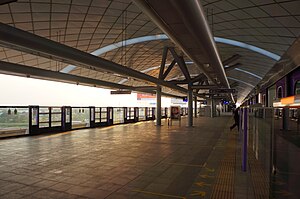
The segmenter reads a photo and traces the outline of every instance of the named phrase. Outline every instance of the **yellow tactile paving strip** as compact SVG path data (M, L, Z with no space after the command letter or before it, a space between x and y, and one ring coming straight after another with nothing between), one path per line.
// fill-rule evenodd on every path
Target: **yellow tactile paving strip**
M248 153L249 168L251 177L252 185L253 185L254 195L256 199L264 199L269 198L270 189L267 177L260 164L255 158L254 154L252 150L251 149Z
M234 135L233 134L229 134L229 139L224 156L224 158L221 162L220 166L219 171L216 177L216 183L213 185L212 190L211 199L233 199L234 197L234 179L235 175L236 157L236 139Z

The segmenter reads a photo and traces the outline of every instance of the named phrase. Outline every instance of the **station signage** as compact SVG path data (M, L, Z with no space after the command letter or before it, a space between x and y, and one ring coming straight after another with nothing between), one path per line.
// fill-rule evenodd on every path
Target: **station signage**
M151 94L147 94L139 93L137 95L137 100L152 100L156 99L156 95Z
M236 90L234 89L227 89L219 88L217 89L210 89L209 92L211 94L225 94L236 93Z
M120 94L131 94L131 91L127 90L117 90L115 91L111 91L110 93L111 95Z

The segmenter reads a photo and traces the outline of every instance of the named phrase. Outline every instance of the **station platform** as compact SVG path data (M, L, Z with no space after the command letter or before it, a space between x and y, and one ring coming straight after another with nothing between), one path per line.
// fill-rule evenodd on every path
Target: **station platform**
M261 171L255 162L254 158L249 157L249 168L252 172L241 172L241 165L240 149L237 129L230 131L229 126L234 122L231 116L223 116L214 118L200 117L194 119L194 127L187 127L187 118L183 118L181 124L174 120L172 126L167 126L167 121L163 120L163 126L159 127L152 121L118 125L101 128L77 130L56 134L25 137L0 140L0 198L79 198L106 198L110 199L127 198L220 198L267 198L268 190L261 175Z

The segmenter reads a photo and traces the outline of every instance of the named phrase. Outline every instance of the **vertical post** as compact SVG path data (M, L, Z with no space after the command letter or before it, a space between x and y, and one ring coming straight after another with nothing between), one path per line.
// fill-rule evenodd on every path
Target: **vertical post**
M195 112L194 113L194 117L197 118L197 112L198 114L197 107L197 97L195 94L194 101L194 108Z
M95 107L90 106L89 108L90 116L90 127L95 127Z
M288 107L284 107L282 111L283 111L282 114L282 123L283 121L282 126L282 130L288 130L289 128L289 109Z
M212 95L211 98L211 117L213 118L215 115L215 108L214 107L215 105L214 100Z
M191 87L189 85L188 90L188 126L191 127L193 126L193 91Z
M31 135L40 133L39 132L39 106L29 106L29 134Z
M52 107L48 107L49 113L48 117L50 118L48 120L49 124L50 129L52 126Z
M242 124L243 124L242 130L243 136L243 140L242 138L243 143L242 150L242 171L244 171L244 173L247 169L247 153L248 139L247 141L248 137L248 108L244 108L243 111L243 117L242 115L243 120Z
M156 124L157 126L161 126L161 87L159 86L157 86L156 97Z
M127 123L127 117L128 113L126 112L128 112L128 108L127 107L123 107L123 113L124 123ZM130 108L129 107L129 109L130 109Z

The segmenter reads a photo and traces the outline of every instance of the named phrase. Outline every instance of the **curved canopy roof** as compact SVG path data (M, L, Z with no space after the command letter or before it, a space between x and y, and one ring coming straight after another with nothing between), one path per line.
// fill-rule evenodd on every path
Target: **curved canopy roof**
M128 0L34 0L20 0L8 4L0 5L0 22L58 42L85 52L92 53L108 46L117 45L116 47L103 51L98 56L152 76L158 77L164 46L174 47L177 53L184 56L185 62L192 62L189 58L181 52L177 45L167 38L151 39L134 43L129 43L130 39L139 38L164 34L134 3ZM300 18L299 1L295 0L284 1L232 0L228 1L202 0L202 4L206 13L209 26L214 37L236 41L263 49L280 57L293 43L300 33ZM216 41L217 46L222 62L235 55L240 55L239 58L227 64L229 66L239 63L238 67L231 70L225 70L230 85L238 91L237 96L238 101L242 101L274 65L278 60L249 49L232 44ZM0 50L0 60L53 71L63 71L69 64L11 49L7 46L2 46ZM101 71L80 67L74 67L66 73L80 76L133 86L153 86L154 84L126 76L105 71ZM182 74L178 67L174 67L165 80L182 79ZM191 75L196 75L202 72L193 64L186 64ZM167 56L167 64L172 63L172 56ZM164 88L164 92L171 92L170 89Z

